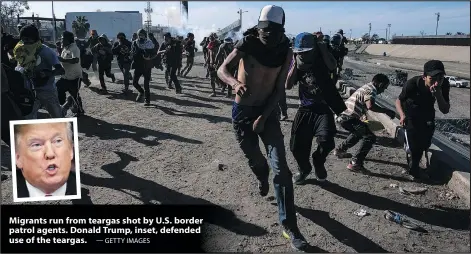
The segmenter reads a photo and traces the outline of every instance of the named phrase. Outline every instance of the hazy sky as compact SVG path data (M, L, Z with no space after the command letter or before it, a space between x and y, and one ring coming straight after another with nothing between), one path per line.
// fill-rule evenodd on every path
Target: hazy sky
M239 16L236 11L240 8L248 13L243 13L243 29L247 28L256 24L261 8L266 5L273 4L281 6L285 9L286 17L286 33L295 34L302 32L314 32L320 29L325 33L342 28L349 38L351 28L353 37L358 37L368 32L368 23L372 22L372 34L376 33L385 38L387 25L391 23L391 34L418 35L422 30L427 34L435 34L436 20L435 13L440 12L440 17L438 33L443 34L447 32L470 32L470 1L454 2L450 1L442 2L391 2L387 1L377 2L283 2L247 2L189 1L189 25L205 29L222 28L237 20ZM100 10L105 11L140 11L143 15L143 21L147 18L144 12L147 2L95 1L86 2L70 1L58 1L54 3L56 18L64 18L67 12L83 12ZM152 24L173 25L179 24L180 20L179 16L180 10L179 2L150 2L154 12L152 16ZM52 17L51 1L29 1L31 9L23 14L30 17L33 12L43 17Z

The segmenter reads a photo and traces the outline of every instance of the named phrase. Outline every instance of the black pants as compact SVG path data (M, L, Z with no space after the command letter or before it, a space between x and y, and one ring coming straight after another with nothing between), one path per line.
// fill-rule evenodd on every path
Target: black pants
M143 93L146 102L150 102L150 86L151 70L153 69L147 68L135 68L134 70L133 85L139 93ZM144 78L144 90L138 83L141 76L145 77Z
M82 111L83 107L81 98L79 92L81 85L82 80L83 79L79 78L73 80L69 80L62 78L60 78L56 83L58 94L59 103L65 107L70 107L69 102L71 100L67 100L66 94L67 92L69 93L72 100L72 101L79 111ZM66 103L67 101L67 105L63 105Z
M353 156L353 161L359 165L363 165L364 160L376 141L376 137L366 124L357 118L353 117L345 116L341 116L339 122L342 127L350 133L344 142L342 142L338 148L339 151L345 152L350 148L356 145L360 140L362 141L359 149Z
M426 123L420 124L409 125L406 123L407 138L408 138L410 153L411 151L411 161L409 167L411 173L415 173L419 171L420 167L420 162L424 153L428 150L431 145L433 135L435 130L435 126L433 123L427 124Z
M101 84L102 89L106 90L106 87L104 79L104 77L105 73L107 77L112 79L114 82L115 78L114 74L111 73L111 64L106 64L108 63L103 64L99 63L98 67L100 86Z
M175 84L175 88L177 92L181 92L182 88L179 81L177 77L177 72L178 66L174 65L176 66L167 65L166 68L166 79L167 81L168 79L167 84L170 88L173 82Z
M194 62L194 57L187 56L186 65L183 69L180 74L184 76L187 76L191 69L192 69Z
M21 111L13 100L12 96L14 96L12 94L8 93L2 93L1 98L1 138L9 147L10 145L10 126L9 122L15 120L22 120L24 119L22 115Z
M323 166L329 153L335 148L335 143L334 138L337 131L333 114L332 113L320 114L304 109L299 109L296 115L292 126L290 142L290 149L294 157L298 164L300 173L309 173L313 170L310 161L310 157L312 157L314 166ZM316 151L311 155L312 142L315 136L316 137L317 147Z
M86 72L82 70L82 82L86 85L88 84L89 86L90 82L88 73L86 73Z
M209 66L208 69L208 71L210 75L210 81L211 87L213 91L213 93L216 93L216 84L221 85L220 79L218 78L217 73L217 69L214 67L213 66Z
M123 74L123 75L125 90L128 90L130 83L129 85L129 80L132 79L132 76L130 72L131 65L130 63L118 62L118 66Z

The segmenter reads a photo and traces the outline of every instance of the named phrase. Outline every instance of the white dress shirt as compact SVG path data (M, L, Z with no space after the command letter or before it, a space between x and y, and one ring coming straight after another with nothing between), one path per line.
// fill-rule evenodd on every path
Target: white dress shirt
M27 188L29 193L29 197L31 198L38 197L46 197L46 193L45 193L39 189L33 186L25 180L26 182ZM55 192L48 194L48 196L65 196L67 184L66 182L65 184L55 191Z

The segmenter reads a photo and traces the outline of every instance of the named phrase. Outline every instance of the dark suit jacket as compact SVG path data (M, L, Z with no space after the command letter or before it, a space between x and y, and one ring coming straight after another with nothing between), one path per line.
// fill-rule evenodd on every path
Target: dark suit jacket
M27 188L26 181L20 169L17 169L16 175L17 181L17 194L18 198L27 198L29 197L29 193ZM76 176L74 171L71 171L68 178L67 183L66 191L65 195L75 195L77 194L76 183Z

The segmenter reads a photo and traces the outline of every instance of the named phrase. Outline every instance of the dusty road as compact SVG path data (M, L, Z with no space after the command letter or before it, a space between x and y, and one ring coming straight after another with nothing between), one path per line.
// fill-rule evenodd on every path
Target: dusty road
M288 242L282 238L272 189L268 198L259 197L255 186L256 181L235 141L230 118L232 100L223 97L209 98L210 88L199 59L190 74L191 78L182 79L183 95L177 96L174 92L165 88L163 73L155 69L151 85L152 107L146 108L134 101L136 93L131 96L124 96L120 94L123 85L108 83L110 95L98 95L95 90L100 86L95 78L90 89L81 89L86 115L78 119L79 129L82 194L83 199L79 201L49 202L52 204L217 204L234 217L230 220L212 225L207 233L205 248L208 252L291 252ZM469 211L458 198L447 199L451 192L440 182L425 184L412 182L401 172L406 168L403 150L380 130L378 142L372 150L365 165L370 173L362 174L349 172L346 168L347 161L338 160L330 156L327 162L329 183L319 184L313 179L307 185L294 187L300 229L313 247L312 252L469 252ZM382 212L387 209L397 211L417 220L429 233L420 233L403 228L384 219ZM2 145L2 167L9 178L2 182L2 204L12 203L12 187L8 148ZM402 186L428 186L428 190L424 195L412 196L401 195L391 184ZM288 91L289 119L293 119L297 105L296 90ZM287 148L292 121L284 121L282 127ZM297 172L296 164L292 155L287 149L287 159L292 171ZM361 218L353 214L360 209L365 209L371 215ZM341 142L345 137L345 132L340 128L335 142ZM216 161L226 165L227 169L223 171L218 170Z

